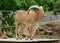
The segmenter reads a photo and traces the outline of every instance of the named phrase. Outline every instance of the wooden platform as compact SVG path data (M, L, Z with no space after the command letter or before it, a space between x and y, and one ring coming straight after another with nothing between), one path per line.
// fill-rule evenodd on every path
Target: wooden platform
M11 38L7 39L0 39L0 43L33 43L31 42L38 43L58 43L58 39L39 39L27 40L23 39L21 40L17 40L14 38Z

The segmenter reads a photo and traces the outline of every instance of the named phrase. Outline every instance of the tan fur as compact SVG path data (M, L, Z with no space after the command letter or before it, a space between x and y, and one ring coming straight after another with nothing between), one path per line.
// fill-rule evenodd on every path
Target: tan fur
M29 15L28 15L28 11L24 11L24 10L19 10L16 12L16 15L15 15L15 24L16 24L16 39L20 38L21 35L21 31L25 33L26 32L26 36L29 36L30 39L32 39L32 36L34 36L35 33L38 27L39 21L40 19L44 18L44 10L41 8L38 10L35 11L34 10L30 10ZM22 30L23 30L23 31ZM28 32L27 32L28 31ZM27 35L28 34L28 35Z

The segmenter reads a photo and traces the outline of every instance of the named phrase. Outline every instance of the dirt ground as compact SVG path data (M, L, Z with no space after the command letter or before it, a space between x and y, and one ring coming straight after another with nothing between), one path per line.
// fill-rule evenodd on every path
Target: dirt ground
M36 36L34 37L38 38L49 39L59 39L60 41L60 24L52 23L46 23L48 24L40 25L36 33Z

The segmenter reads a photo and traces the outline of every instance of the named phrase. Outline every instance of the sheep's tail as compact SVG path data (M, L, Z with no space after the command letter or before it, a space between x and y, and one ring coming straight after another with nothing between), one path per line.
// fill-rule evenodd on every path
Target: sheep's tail
M35 8L39 10L39 6L35 5L34 5L30 7L29 6L28 12L28 16L30 11L31 10Z

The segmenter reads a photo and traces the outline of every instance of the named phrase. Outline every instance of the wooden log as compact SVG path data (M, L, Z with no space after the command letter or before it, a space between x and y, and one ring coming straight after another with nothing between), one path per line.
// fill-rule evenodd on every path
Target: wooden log
M0 43L33 43L31 42L38 43L58 43L60 41L57 39L39 39L27 40L23 39L21 40L17 40L13 38L8 38L10 39L0 39Z

